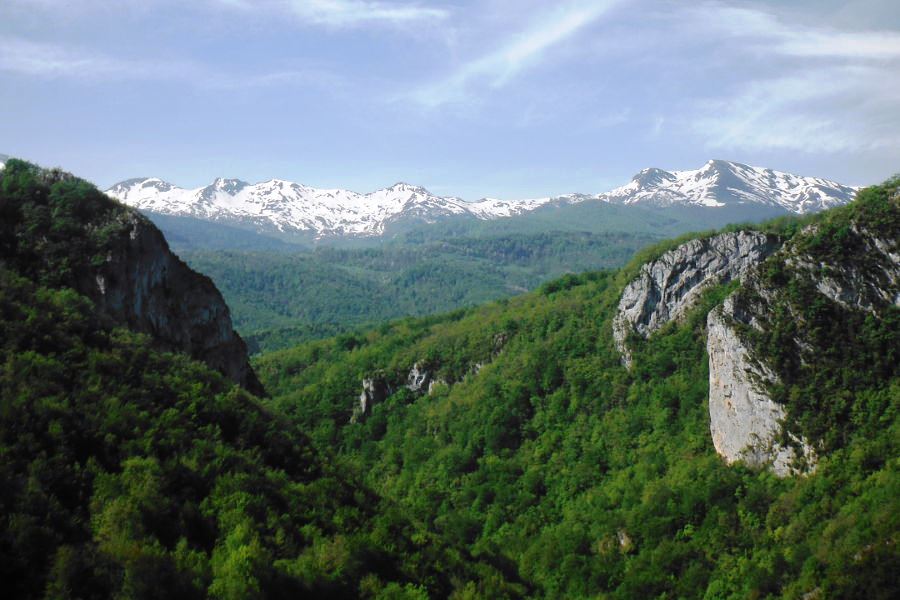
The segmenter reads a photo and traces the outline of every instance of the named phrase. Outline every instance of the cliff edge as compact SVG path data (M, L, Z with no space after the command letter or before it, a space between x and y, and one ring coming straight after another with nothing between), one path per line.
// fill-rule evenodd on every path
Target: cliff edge
M264 391L250 365L245 343L233 329L230 312L221 294L209 278L192 270L170 250L161 232L146 218L136 211L110 199L89 183L58 170L45 170L13 158L0 173L0 267L9 268L47 287L68 287L93 300L101 323L106 326L121 326L151 336L157 346L166 350L183 352L203 362L251 392L260 394Z

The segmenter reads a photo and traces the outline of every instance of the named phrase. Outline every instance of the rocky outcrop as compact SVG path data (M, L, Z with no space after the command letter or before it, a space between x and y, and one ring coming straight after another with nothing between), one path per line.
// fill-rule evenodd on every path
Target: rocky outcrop
M887 305L900 306L900 240L883 237L853 223L848 232L848 243L853 243L855 260L838 262L830 261L827 265L806 255L793 255L786 259L787 265L814 281L818 292L848 309L875 313ZM814 225L804 230L803 235L815 235L818 227Z
M780 381L778 375L756 355L747 340L755 336L739 332L766 332L771 325L775 309L781 312L780 320L796 323L792 337L781 342L789 346L799 365L814 368L823 349L816 346L803 310L784 290L784 284L775 284L758 269L746 272L741 288L708 315L709 395L710 430L716 450L729 462L741 460L753 466L770 464L776 474L782 476L816 467L816 454L805 440L782 429L786 414L783 406L773 401L766 389ZM824 246L816 240L821 233L819 224L808 226L778 252L775 258L779 277L798 283L800 288L809 289L850 311L864 311L879 319L889 306L900 306L900 239L893 235L873 232L854 219L841 234L842 247L837 248L831 240Z
M76 288L94 301L100 313L114 323L151 336L159 346L169 350L184 352L210 366L253 393L263 393L263 389L249 363L246 345L233 328L229 310L221 294L209 278L194 271L171 252L161 232L148 220L131 209L116 214L116 235L107 246L107 254L104 261L79 275Z
M424 390L431 390L433 381L432 374L429 370L422 366L418 362L413 365L408 374L406 386L411 392L418 393Z
M683 316L709 287L738 278L749 269L758 264L778 248L780 242L776 237L759 232L741 231L720 234L710 238L691 240L643 266L637 278L624 288L613 323L613 338L626 367L631 367L632 357L626 341L632 332L645 338L666 324Z
M374 405L382 402L388 398L393 391L383 376L376 376L363 379L362 384L362 390L357 403L354 407L352 415L350 419L350 423L357 423L370 414Z
M250 366L245 344L233 329L228 307L210 279L193 271L171 252L161 232L138 212L111 199L88 183L58 169L46 170L22 161L10 161L0 175L0 180L12 177L16 184L0 191L0 204L7 207L0 229L0 264L50 288L72 288L92 300L100 325L105 328L124 327L149 336L156 347L166 351L183 352L215 369L252 392L261 394L263 390Z
M815 456L808 444L794 436L790 436L799 453L793 447L780 444L785 413L783 407L772 400L766 392L766 386L777 382L777 375L764 365L753 360L748 349L733 325L734 320L740 316L735 310L733 297L729 297L722 306L709 312L707 319L707 350L709 357L709 408L711 437L716 450L728 463L742 461L752 467L760 467L771 464L772 471L781 477L800 471L795 467L796 459L802 456L806 465L815 464Z
M459 376L448 378L438 375L441 366L433 359L424 359L414 362L404 377L403 371L384 372L381 368L361 381L362 390L358 399L354 404L350 420L351 424L360 422L371 413L374 404L381 403L397 390L405 389L416 395L431 395L436 386L450 386L477 375L490 361L499 356L512 336L506 332L500 332L491 337L489 358L482 362L475 362L468 365L468 369Z

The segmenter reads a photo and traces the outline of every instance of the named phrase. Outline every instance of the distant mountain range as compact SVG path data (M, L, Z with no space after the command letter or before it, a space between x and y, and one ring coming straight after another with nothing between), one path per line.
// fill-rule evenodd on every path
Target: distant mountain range
M365 194L339 189L319 189L279 179L253 184L235 179L217 179L207 187L184 189L157 178L130 179L116 184L105 192L128 205L153 213L206 220L253 229L262 233L311 234L318 238L338 236L370 237L383 235L391 225L399 223L434 223L449 217L490 220L526 214L542 207L597 202L617 205L656 208L687 207L692 208L757 207L797 214L813 212L849 203L857 189L824 179L807 177L721 160L711 160L699 169L671 172L653 168L641 171L626 185L601 194L574 194L532 199L507 201L489 198L469 203L457 197L438 197L422 187L400 182L388 188Z
M781 213L806 214L845 204L853 199L858 188L819 178L801 176L722 160L711 160L697 170L670 171L654 168L643 169L625 185L600 194L574 194L519 200L482 199L471 203L457 197L438 196L419 186L403 183L365 194L341 189L321 189L279 179L252 184L236 179L217 179L205 187L190 189L181 188L158 178L136 178L120 182L105 190L107 194L129 205L154 215L190 219L194 230L198 223L207 222L280 237L304 236L308 239L343 238L375 238L402 226L414 226L451 220L489 221L535 213L538 209L582 205L636 207L653 210L688 209L694 215L708 216L734 214L768 217ZM0 168L8 157L0 153Z

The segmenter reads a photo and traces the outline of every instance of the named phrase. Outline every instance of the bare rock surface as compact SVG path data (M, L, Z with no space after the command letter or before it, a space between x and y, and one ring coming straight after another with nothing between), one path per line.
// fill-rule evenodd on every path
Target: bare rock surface
M417 393L422 391L431 389L433 381L432 373L422 365L415 363L410 370L407 379L406 387L412 392Z
M886 305L900 306L900 240L883 238L855 223L850 228L852 242L856 248L854 253L860 260L823 263L815 261L812 257L801 255L788 258L786 263L814 280L818 292L848 309L863 310L873 314ZM817 226L811 226L803 233L810 235L815 233Z
M117 238L111 242L105 261L80 275L76 288L93 300L100 312L115 323L149 335L164 349L183 352L203 362L252 392L263 393L263 389L249 363L246 345L233 328L229 309L219 291L208 277L192 270L171 251L162 234L149 220L132 210L126 210L116 217L121 221Z
M645 338L666 324L683 316L709 287L738 278L749 269L758 264L777 249L779 245L777 238L760 232L740 231L720 234L706 239L695 239L665 253L657 259L643 266L637 278L624 288L613 323L614 340L626 367L631 367L632 357L627 344L628 336L633 332Z
M361 421L370 414L374 405L382 402L390 396L393 390L381 374L376 376L365 378L362 382L362 390L357 403L354 407L350 423L356 423Z
M729 464L740 460L752 467L761 467L770 464L774 474L785 476L798 472L794 465L797 454L793 447L779 444L785 413L783 407L772 400L765 390L765 385L777 382L777 375L764 365L752 359L749 350L732 325L735 315L733 301L730 296L722 307L710 311L707 318L707 350L709 357L709 407L711 436L716 450ZM807 464L814 464L815 458L811 448L804 441L792 436Z

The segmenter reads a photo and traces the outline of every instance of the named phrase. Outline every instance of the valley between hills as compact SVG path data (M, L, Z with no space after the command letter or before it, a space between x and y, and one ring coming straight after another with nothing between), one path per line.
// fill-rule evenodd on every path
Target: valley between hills
M643 171L623 189L648 203L583 198L576 202L547 202L497 217L422 212L441 204L417 188L404 189L412 216L336 242L310 228L272 235L271 221L222 219L219 212L139 211L66 172L6 157L0 175L0 471L0 571L8 597L349 598L895 598L900 560L900 179L858 189L748 167L716 160L692 172ZM210 203L245 191L244 183L221 179Z
M106 193L144 212L163 231L171 247L194 268L213 277L232 310L235 325L254 353L289 347L301 342L355 331L395 318L434 314L519 294L563 275L623 266L638 249L670 237L738 222L755 222L786 215L801 215L845 204L853 198L855 188L819 178L802 176L721 160L712 160L696 170L670 172L654 168L642 169L630 182L603 194L580 193L526 200L483 199L475 202L437 196L418 186L400 184L368 194L317 188L276 179L258 184L222 178L203 188L185 190L158 178L132 179L113 185Z

